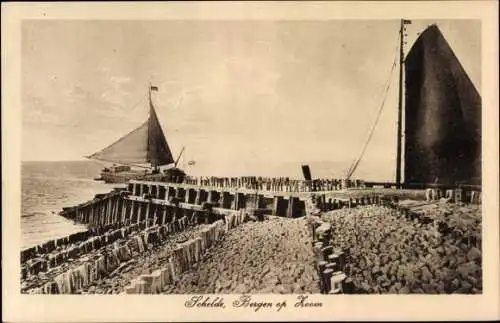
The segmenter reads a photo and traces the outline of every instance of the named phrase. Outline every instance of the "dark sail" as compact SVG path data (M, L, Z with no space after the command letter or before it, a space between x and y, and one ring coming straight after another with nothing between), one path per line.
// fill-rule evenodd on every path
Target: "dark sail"
M406 85L405 112L405 162L404 179L407 186L433 183L447 185L466 184L481 185L481 98L465 71L437 26L432 25L422 33L409 52L405 61Z
M147 158L150 163L154 166L159 166L174 163L173 157L162 129L151 101L150 102L150 113L148 135L148 152Z

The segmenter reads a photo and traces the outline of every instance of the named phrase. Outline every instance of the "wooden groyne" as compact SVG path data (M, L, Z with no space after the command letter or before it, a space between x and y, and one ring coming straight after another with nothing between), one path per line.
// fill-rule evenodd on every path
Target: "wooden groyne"
M179 274L191 265L228 230L249 218L260 219L265 214L288 217L296 217L305 215L304 203L297 194L283 192L279 193L261 192L257 190L218 188L213 187L203 188L192 185L134 181L129 183L126 189L116 189L106 194L97 194L93 200L71 207L64 208L60 214L69 219L88 225L89 230L49 241L21 252L21 272L22 284L21 289L23 293L77 293L90 284L110 274L147 249L165 244L171 244L171 238L190 229L191 239L184 243L184 251L173 252L174 273ZM149 287L142 288L140 283L125 288L128 293L149 291ZM192 259L193 251L197 256Z
M159 291L167 282L171 282L195 263L201 260L203 253L216 245L217 241L221 239L227 231L235 227L246 220L247 215L243 210L233 212L223 218L208 224L198 224L189 222L186 218L177 219L172 225L154 226L144 230L145 222L140 225L134 224L121 229L109 232L102 236L93 238L89 241L73 248L69 251L50 254L48 262L40 258L36 263L45 266L29 267L22 288L22 293L39 294L75 294L88 293L88 290L105 279L111 277L118 271L132 264L147 251L158 252L165 249L168 259L166 270L141 275L131 281L124 289L126 293L153 293ZM51 262L60 255L61 261ZM88 242L93 242L87 248Z
M166 183L158 182L131 181L126 189L122 190L117 189L107 194L97 196L94 200L69 208L65 208L60 214L69 219L95 227L116 224L138 223L144 220L149 225L162 225L169 222L173 218L179 218L185 215L191 217L206 217L210 214L221 215L230 210L247 209L256 214L270 214L279 216L296 217L305 215L304 197L299 194L290 192L276 192L262 191L255 189L220 187L200 187L195 185Z
M398 215L425 223L436 221L441 231L447 231L445 225L435 218L423 216L416 210L399 205L397 194L378 194L372 190L340 190L316 192L297 192L286 188L276 191L269 191L241 186L202 186L191 184L178 184L159 182L131 181L125 189L115 189L106 194L97 194L93 200L71 207L64 208L61 215L76 222L87 224L88 230L49 241L21 252L22 291L32 293L79 293L92 283L110 275L118 268L122 268L145 251L157 247L170 250L170 264L152 273L140 275L124 289L126 293L157 293L177 276L202 259L203 253L215 244L230 229L249 219L260 220L266 215L294 218L308 215L310 222L312 241L317 259L317 268L323 293L350 293L354 288L343 270L349 255L335 245L330 224L321 220L321 213L337 209L361 207L367 205L388 206L397 210ZM480 193L461 189L451 190L440 190L432 188L420 194L427 204L444 199L450 202L462 202L481 203ZM186 233L186 239L177 237Z
M162 268L155 270L149 274L142 274L131 281L125 288L124 294L157 294L162 292L167 285L175 283L183 273L192 268L194 264L201 262L205 253L219 241L230 230L245 222L247 219L246 213L241 210L236 213L228 217L224 220L218 220L211 224L205 226L200 230L198 235L187 241L179 244L172 250L168 258L168 265Z

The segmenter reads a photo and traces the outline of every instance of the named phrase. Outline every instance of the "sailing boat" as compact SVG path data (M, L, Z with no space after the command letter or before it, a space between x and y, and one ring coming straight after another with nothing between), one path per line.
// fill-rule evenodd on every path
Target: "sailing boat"
M131 180L143 180L175 182L179 183L183 181L186 175L184 171L176 167L184 148L180 153L177 159L174 161L172 153L158 119L151 97L151 91L158 91L158 87L150 85L148 93L149 105L149 118L141 125L105 148L87 157L86 158L114 164L113 166L104 168L101 173L101 177L95 180L102 180L107 183L125 183ZM169 166L174 166L160 171L160 166ZM132 167L141 168L142 170L133 169Z
M430 25L419 37L413 45L404 61L406 78L405 87L405 165L404 174L406 186L417 187L427 184L446 186L464 185L469 186L481 186L481 97L445 38L436 25Z
M481 183L481 97L437 25L430 25L419 36L405 57L403 49L406 24L411 24L410 20L402 19L400 28L399 63L399 82L396 175L396 187L419 188L432 186L451 187L461 186L479 188ZM361 153L353 162L347 173L346 178L350 178L358 166L378 122L378 116ZM401 177L402 169L401 164L404 159L404 182ZM404 113L404 137L403 132L403 111ZM379 111L379 115L384 106L384 102ZM404 142L404 158L402 156Z

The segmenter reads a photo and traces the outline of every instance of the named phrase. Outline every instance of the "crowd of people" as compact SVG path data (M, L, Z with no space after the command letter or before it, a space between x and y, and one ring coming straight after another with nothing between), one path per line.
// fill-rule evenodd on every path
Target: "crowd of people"
M293 179L286 177L276 177L278 178L249 176L245 177L194 177L188 176L184 179L184 183L192 185L220 187L227 188L240 188L261 190L270 191L297 192L326 191L338 190L346 188L358 187L362 187L362 182L357 180L323 179L317 179L308 181L304 180Z
M332 243L347 251L348 259L345 270L346 274L352 279L358 291L362 293L421 293L430 294L459 293L476 294L482 292L482 281L481 266L482 262L481 243L481 211L478 205L459 205L445 204L438 220L424 223L417 216L413 219L405 217L400 211L387 207L373 205L350 209L345 208L323 214L323 220L332 223Z

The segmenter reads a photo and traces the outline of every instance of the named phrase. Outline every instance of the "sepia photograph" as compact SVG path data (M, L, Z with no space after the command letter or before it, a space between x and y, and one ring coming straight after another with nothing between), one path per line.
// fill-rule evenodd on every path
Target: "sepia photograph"
M483 295L486 287L484 268L484 112L484 26L481 19L417 18L407 15L382 19L185 19L68 19L45 17L21 20L19 24L19 148L20 157L19 214L8 214L19 227L18 293L22 295L146 295L183 296L183 308L250 308L256 312L273 306L280 311L285 304L255 300L261 295L294 296L288 307L325 307L324 296L334 299L343 295Z

